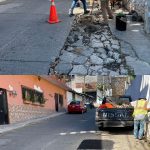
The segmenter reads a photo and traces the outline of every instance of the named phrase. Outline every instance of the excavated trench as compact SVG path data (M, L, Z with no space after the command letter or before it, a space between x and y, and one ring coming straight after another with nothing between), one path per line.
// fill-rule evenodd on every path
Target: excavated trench
M115 36L113 36L108 25L103 23L102 20L100 13L96 13L92 15L76 15L74 20L73 23L72 28L67 38L63 48L61 50L59 55L50 65L50 74L60 74L73 75L75 74L82 75L125 75L129 74L130 70L130 67L126 65L125 56L121 53L121 49L120 42Z

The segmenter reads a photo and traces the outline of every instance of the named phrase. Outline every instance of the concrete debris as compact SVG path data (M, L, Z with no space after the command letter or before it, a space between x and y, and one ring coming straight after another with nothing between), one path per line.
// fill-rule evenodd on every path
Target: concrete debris
M128 68L125 61L122 60L123 57L121 53L120 41L112 35L112 34L108 25L104 24L103 23L100 14L97 13L93 15L76 15L70 32L64 46L61 51L61 55L59 55L59 59L53 68L53 72L57 72L59 74L69 74L74 75L72 74L85 75L95 75L100 74L98 75L119 74L128 74ZM120 68L120 66L125 66L124 68ZM68 67L67 65L68 62Z

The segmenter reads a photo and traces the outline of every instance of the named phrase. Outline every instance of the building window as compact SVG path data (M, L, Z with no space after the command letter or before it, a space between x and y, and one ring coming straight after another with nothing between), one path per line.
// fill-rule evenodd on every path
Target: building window
M28 101L34 103L44 104L45 102L44 98L43 93L40 92L33 89L28 88L24 86L22 86L22 97L24 101Z

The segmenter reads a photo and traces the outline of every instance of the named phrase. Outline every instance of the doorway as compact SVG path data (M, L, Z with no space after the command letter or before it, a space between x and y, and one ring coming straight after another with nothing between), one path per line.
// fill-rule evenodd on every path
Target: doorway
M8 107L7 98L7 94L6 89L4 89L0 88L0 125L7 124L9 123L8 114Z
M58 113L58 107L59 95L55 93L55 109Z
M63 95L55 93L55 109L58 113L58 111L63 111Z

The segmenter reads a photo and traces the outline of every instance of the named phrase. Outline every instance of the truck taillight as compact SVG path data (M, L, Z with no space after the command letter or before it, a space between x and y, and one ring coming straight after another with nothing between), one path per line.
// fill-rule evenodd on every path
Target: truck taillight
M96 116L98 116L98 112L96 110Z
M97 110L96 112L95 119L98 120L99 119Z

